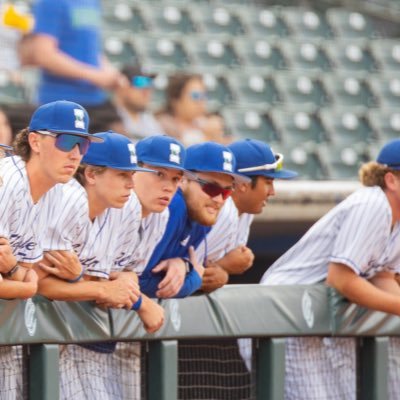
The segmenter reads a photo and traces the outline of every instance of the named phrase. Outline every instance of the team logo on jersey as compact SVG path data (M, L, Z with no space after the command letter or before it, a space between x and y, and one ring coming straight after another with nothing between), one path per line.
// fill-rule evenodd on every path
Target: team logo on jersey
M75 128L81 129L85 129L84 112L82 109L74 109L75 123L74 122Z
M24 316L24 320L26 328L28 332L29 336L34 336L37 326L36 307L32 300L33 299L28 299L25 304Z
M190 239L190 235L187 236L187 237L180 242L181 246L182 246L186 247Z
M133 164L137 164L137 158L135 145L132 143L128 143L130 144L127 144L130 155L130 162Z
M175 330L175 331L179 331L181 327L181 315L179 309L179 302L175 299L171 299L169 300L170 310L170 318L172 325Z
M174 143L171 143L170 146L170 152L169 161L179 164L181 163L181 160L180 155L181 149L179 145Z
M302 299L302 306L303 316L305 320L308 327L312 328L314 324L314 314L311 296L309 294L307 290L305 290Z
M223 170L231 172L233 172L232 159L232 153L224 151L223 152L223 161L224 159L223 166Z

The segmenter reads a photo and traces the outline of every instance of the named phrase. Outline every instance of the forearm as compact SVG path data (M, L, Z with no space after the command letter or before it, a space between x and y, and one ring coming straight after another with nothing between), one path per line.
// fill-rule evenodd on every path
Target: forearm
M178 293L173 297L178 298L183 298L188 296L192 294L201 288L202 283L202 279L195 269L193 269L186 275L184 283L182 287Z
M15 281L5 279L0 282L0 298L5 299L26 299L31 297L35 295L37 290L37 285L30 283Z
M105 282L99 281L88 281L82 280L78 282L72 283L49 276L39 281L38 293L50 299L64 301L99 301L101 302L105 300L106 287Z
M361 306L376 310L398 315L400 315L400 295L393 292L393 290L388 290L388 288L382 289L382 284L380 287L374 286L374 284L363 278L357 275L348 267L344 265L332 263L330 266L327 280L327 284L335 288L344 296L351 301Z

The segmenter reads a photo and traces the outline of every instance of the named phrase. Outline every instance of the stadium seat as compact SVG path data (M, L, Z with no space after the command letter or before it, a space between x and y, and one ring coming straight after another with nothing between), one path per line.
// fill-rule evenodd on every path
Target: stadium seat
M21 83L16 83L11 80L8 71L0 71L0 104L19 104L28 102L28 97L26 89Z
M287 63L278 44L271 40L267 40L264 38L256 38L241 37L233 39L233 44L236 52L244 64L248 67L265 70L267 69L274 70L287 69Z
M385 141L397 138L400 138L400 113L397 109L393 110L383 109L384 110L377 109L379 110L372 110L368 113L368 117L370 124L374 131L377 137Z
M287 7L282 9L282 14L286 24L292 32L292 36L299 38L307 38L311 39L324 38L328 38L332 36L331 28L325 19L324 15L309 9L298 7Z
M343 8L332 8L327 10L326 17L336 36L346 38L376 38L378 35L372 25L371 21L364 15L357 12L353 12Z
M332 69L331 62L324 49L317 42L309 41L286 40L281 42L281 48L286 59L288 60L289 68L300 71L328 71Z
M227 126L232 135L236 138L252 138L266 141L270 144L278 143L280 139L279 134L268 115L264 113L258 112L251 109L238 109L225 107L222 111Z
M233 100L233 94L227 79L223 74L215 74L207 72L203 74L203 80L205 84L207 91L208 102L208 107L213 110L232 104Z
M206 36L194 35L189 37L187 36L183 39L187 50L190 51L190 55L193 59L193 63L200 68L218 69L220 70L228 67L232 68L240 66L240 61L231 44L228 40L222 38L218 39L214 37Z
M282 101L276 88L275 83L271 76L258 74L246 73L241 71L236 73L232 72L229 75L229 82L234 94L235 101L238 106L253 107L264 110L276 103Z
M103 44L104 50L107 57L109 61L119 67L124 64L134 64L137 59L137 56L135 51L130 40L124 35L111 34L106 37Z
M278 9L276 8L269 8L261 9L245 5L237 8L238 12L246 22L249 32L253 35L265 38L282 37L288 36L289 30Z
M282 96L285 103L291 106L298 106L302 109L309 108L309 109L322 107L327 105L329 102L329 98L321 80L317 76L302 74L293 72L289 73L288 72L284 73L274 74L277 87Z
M334 64L334 68L343 71L354 71L359 72L363 71L368 72L374 72L378 70L378 65L370 51L366 45L366 42L352 41L347 40L345 41L334 41L327 43L326 48L330 58Z
M379 63L382 70L388 72L398 72L400 69L400 44L398 40L390 39L381 39L379 40L375 40L368 42L372 53L376 59Z
M377 139L377 138L373 129L370 125L365 113L361 112L350 111L344 108L342 109L321 109L320 114L321 121L330 138L331 138L332 144L336 144L340 146L351 146L355 143L367 143Z
M166 70L183 69L189 66L191 63L189 56L183 44L180 40L173 38L165 38L158 36L146 36L142 35L132 39L134 46L141 58L141 62L150 68L156 71L159 69Z
M116 2L108 2L103 4L103 22L105 31L121 33L121 31L126 31L129 33L135 33L147 31L149 27L141 9L136 5L131 5L125 2L120 1Z
M319 153L315 144L307 143L309 144L300 144L297 146L277 145L274 147L274 151L284 153L284 168L296 171L299 175L298 179L305 180L321 180L327 178L327 172L321 162Z
M358 171L362 163L366 162L370 160L369 156L368 147L363 143L352 143L348 145L338 145L330 143L331 144L322 144L318 146L318 150L321 160L324 165L324 169L328 172L327 178L341 180L356 180L358 175Z
M369 81L372 89L375 94L378 98L380 102L383 107L399 109L398 108L400 105L400 78L398 74L384 75L383 74L376 77L370 77Z
M363 109L366 107L373 107L377 106L377 99L371 90L366 80L349 74L325 74L323 81L328 94L332 100L333 104L339 107L350 107L356 109Z
M308 113L304 111L289 111L278 109L272 109L268 112L273 122L277 129L281 134L283 143L292 146L297 146L300 144L309 142L318 143L326 141L328 138L323 126L320 121L318 116L314 113Z
M199 3L191 3L191 8L194 18L196 18L196 22L200 27L203 33L210 35L226 35L233 36L245 34L245 27L240 15L236 14L232 8L225 7L224 5L213 5L206 2L202 3L198 2Z
M198 28L193 20L188 8L174 5L156 6L150 6L149 2L144 2L143 8L143 12L146 16L150 24L152 32L154 32L160 35L170 35L189 34L197 32Z

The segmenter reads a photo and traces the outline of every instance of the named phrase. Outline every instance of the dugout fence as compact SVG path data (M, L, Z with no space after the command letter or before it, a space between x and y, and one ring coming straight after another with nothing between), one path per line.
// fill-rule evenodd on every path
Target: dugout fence
M203 399L284 399L285 337L300 336L358 336L358 374L357 391L359 399L376 399L383 400L387 399L388 337L400 335L400 321L398 317L364 309L349 303L333 290L323 285L281 286L229 285L209 295L193 296L185 299L161 301L166 311L166 319L163 328L155 334L147 334L143 329L135 313L123 310L102 310L89 303L73 303L50 301L40 296L24 301L0 301L0 345L23 345L25 365L25 396L30 399L53 400L58 398L59 388L59 345L70 343L87 343L99 341L141 342L141 398L150 400ZM236 339L242 337L253 338L253 366L249 372L238 353Z

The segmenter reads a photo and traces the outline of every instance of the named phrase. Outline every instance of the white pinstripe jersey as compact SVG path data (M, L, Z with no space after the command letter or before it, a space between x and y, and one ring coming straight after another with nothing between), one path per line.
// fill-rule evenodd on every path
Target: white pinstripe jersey
M62 185L57 185L44 194L36 204L33 203L31 194L29 181L27 175L25 162L18 156L8 157L0 161L0 175L2 183L0 186L0 236L8 238L17 260L21 262L33 263L39 261L42 257L42 250L40 244L40 235L44 228L41 221L47 215L51 215L53 211L53 207L59 197Z
M139 216L140 225L136 230L137 238L133 240L133 233L121 234L119 240L120 245L116 254L120 254L114 264L113 270L131 270L140 275L146 267L155 248L163 236L169 219L169 210L167 207L162 213L152 213L147 217L142 219ZM140 212L141 214L141 209L139 201L137 200Z
M199 261L201 262L206 259L211 262L215 262L223 257L227 253L240 245L246 245L249 234L250 226L253 220L253 215L245 213L239 216L239 213L233 200L230 196L226 201L220 212L216 223L207 235L205 240L200 244L196 250L196 254Z
M367 187L357 191L335 207L310 228L308 232L267 270L261 280L261 284L311 284L323 281L326 277L329 263L334 262L345 264L359 275L369 279L381 270L400 271L400 223L398 222L391 229L392 217L392 212L386 196L379 187Z

